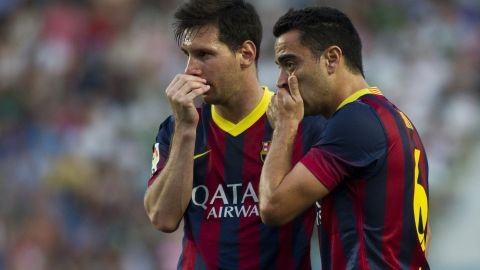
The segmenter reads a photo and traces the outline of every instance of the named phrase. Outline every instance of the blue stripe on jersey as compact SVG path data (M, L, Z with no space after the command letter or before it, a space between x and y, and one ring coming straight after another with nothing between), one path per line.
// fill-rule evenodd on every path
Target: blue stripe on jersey
M203 257L199 251L198 252L195 263L194 268L196 270L208 270L207 266Z
M348 193L349 189L345 187L346 183L346 181L332 191L331 196L334 192L334 210L337 221L338 229L340 235L349 235L349 237L339 237L342 243L343 253L348 260L346 262L347 269L353 269L359 265L359 237L355 222L355 217L356 215L354 210L355 208L354 203ZM349 254L345 251L350 251L355 254ZM345 241L349 239L352 241Z
M326 121L322 116L316 115L318 116L307 116L303 119L302 126L302 132L303 136L302 141L302 158L311 149L313 145L317 144L321 138L321 133L316 136L311 136L318 133L316 130L320 129L323 130L325 129Z
M304 216L303 214L296 218L293 222L292 230L296 233L291 234L293 238L292 241L293 261L296 269L300 269L302 265L303 261L308 250L310 239L307 239L307 232L305 231ZM313 215L308 207L305 213L309 215L309 213Z
M383 243L383 235L385 220L385 213L387 189L387 166L382 166L380 170L374 169L374 171L378 171L377 176L366 182L365 189L365 206L372 207L370 206L375 206L375 211L365 211L364 220L365 232L364 242L369 265L370 269L389 269L383 257L382 251ZM378 165L383 165L383 163Z
M227 198L233 198L233 192L231 188L225 188L230 184L242 184L243 168L243 147L245 134L243 133L235 137L234 137L226 133L226 142L224 160L224 190ZM219 249L219 269L239 269L239 247L237 243L239 243L239 236L240 218L221 218L219 246L223 247ZM243 194L243 190L238 189L237 194ZM240 200L241 196L236 196ZM225 211L225 205L223 209Z
M318 235L320 243L319 247L320 249L320 253L322 254L321 259L322 269L325 270L331 270L332 266L332 262L331 260L332 256L331 251L331 245L329 236L326 232L326 230L322 228L322 224L320 224L318 228Z
M260 244L260 269L281 269L277 265L277 261L271 258L277 258L278 248L282 243L279 243L278 231L278 227L271 227L266 225L260 224L260 237L261 235Z

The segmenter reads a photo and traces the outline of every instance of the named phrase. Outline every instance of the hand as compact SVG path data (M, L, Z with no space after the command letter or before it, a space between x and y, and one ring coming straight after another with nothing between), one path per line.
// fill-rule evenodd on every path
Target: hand
M284 88L279 88L276 93L272 98L267 111L267 116L270 123L273 129L280 128L296 128L304 116L304 109L303 100L300 94L297 77L293 74L288 77L288 83L290 92Z
M198 124L199 116L194 104L194 99L198 96L202 95L210 89L210 86L206 84L206 80L202 78L195 76L183 74L177 74L165 91L173 112L174 117L177 125L184 125L190 127L194 127Z

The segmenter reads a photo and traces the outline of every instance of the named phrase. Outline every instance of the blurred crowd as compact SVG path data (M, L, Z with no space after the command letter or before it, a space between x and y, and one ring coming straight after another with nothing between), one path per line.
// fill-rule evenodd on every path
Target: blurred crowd
M176 73L183 72L185 60L174 41L171 29L172 12L182 2L173 0L154 1L150 0L0 0L0 269L36 270L53 269L173 269L180 249L181 232L169 235L158 232L150 225L143 209L143 195L150 172L151 148L159 124L170 112L169 106L162 92ZM433 236L456 233L454 228L441 229L457 209L454 205L462 195L457 190L480 190L479 174L471 164L480 164L480 2L475 0L361 0L316 1L312 0L254 1L265 27L259 71L261 81L273 89L279 72L273 61L273 37L271 30L275 20L289 8L311 5L327 5L339 8L349 14L358 28L364 44L364 63L367 81L378 87L411 118L423 137L430 163L430 214ZM462 243L474 255L458 263L444 254L449 243L432 240L432 265L459 265L469 270L480 264L477 236L472 234L472 243ZM463 183L474 186L462 189ZM480 206L468 205L475 208L480 214ZM466 233L476 234L475 227Z

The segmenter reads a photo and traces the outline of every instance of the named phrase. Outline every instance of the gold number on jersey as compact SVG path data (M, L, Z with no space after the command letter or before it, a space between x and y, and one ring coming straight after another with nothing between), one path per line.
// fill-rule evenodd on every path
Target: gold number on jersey
M428 199L424 187L420 184L418 184L419 170L420 150L414 149L415 166L414 175L414 199L413 201L414 215L416 227L418 239L421 245L423 251L425 251L426 233L425 231L426 229L428 217Z

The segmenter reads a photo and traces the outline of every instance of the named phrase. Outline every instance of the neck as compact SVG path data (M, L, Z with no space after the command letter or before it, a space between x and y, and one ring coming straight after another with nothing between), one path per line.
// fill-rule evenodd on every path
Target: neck
M345 76L340 77L337 84L334 88L335 94L332 101L331 105L332 105L329 109L329 113L328 117L331 117L341 103L350 96L359 90L370 87L361 74L352 74L348 72Z
M245 83L239 88L239 92L235 94L231 97L229 101L224 104L219 104L215 105L215 109L217 113L225 119L235 124L239 122L249 114L260 102L263 96L263 90L258 81L256 75L252 78L244 80Z

